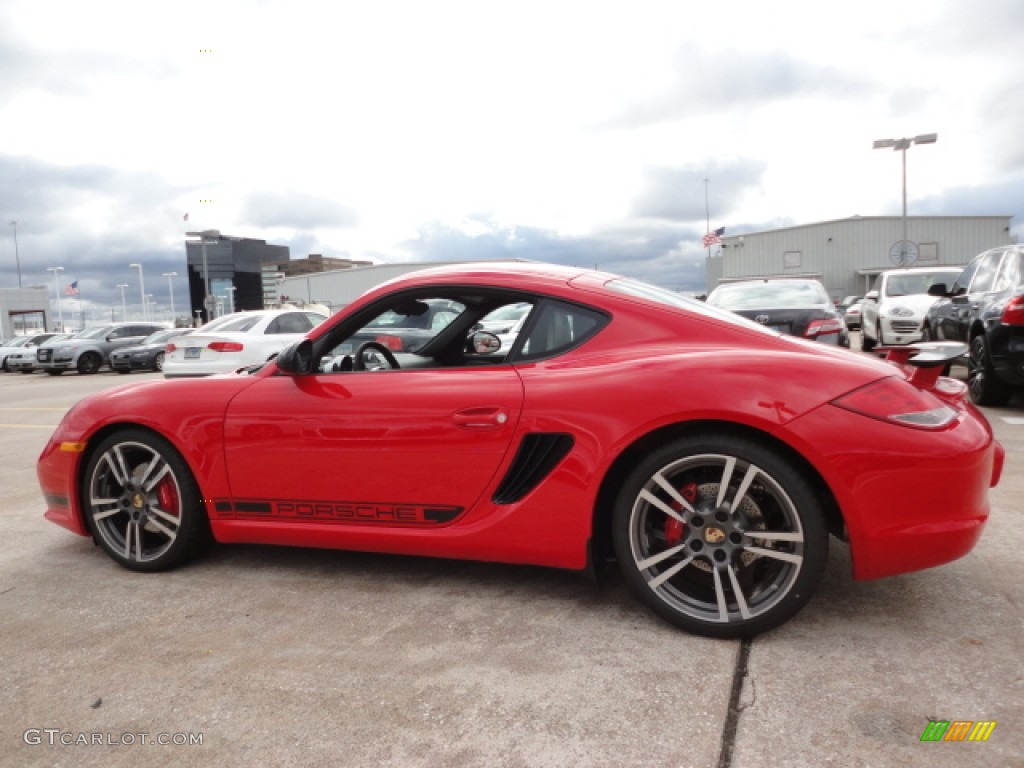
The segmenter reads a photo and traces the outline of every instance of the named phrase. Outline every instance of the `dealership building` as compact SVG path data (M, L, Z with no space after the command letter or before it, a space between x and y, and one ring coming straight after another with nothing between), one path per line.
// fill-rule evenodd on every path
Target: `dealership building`
M723 236L719 247L707 261L706 288L709 292L719 284L753 278L803 277L819 279L835 301L850 295L865 295L880 272L898 267L965 266L977 253L1016 241L1010 233L1011 216L969 216L853 217L761 232Z

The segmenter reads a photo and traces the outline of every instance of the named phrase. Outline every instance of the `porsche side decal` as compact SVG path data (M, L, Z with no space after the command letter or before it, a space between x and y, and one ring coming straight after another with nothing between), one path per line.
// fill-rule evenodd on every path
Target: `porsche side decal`
M218 518L250 518L282 520L300 520L319 523L356 523L398 525L433 526L445 525L456 520L463 511L463 507L406 503L284 500L218 499L214 503Z

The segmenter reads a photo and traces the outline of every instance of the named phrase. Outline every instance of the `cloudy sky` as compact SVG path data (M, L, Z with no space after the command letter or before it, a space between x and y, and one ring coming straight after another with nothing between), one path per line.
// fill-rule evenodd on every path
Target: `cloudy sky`
M128 302L139 304L136 262L144 264L147 293L167 305L167 271L178 271L174 295L184 298L184 231L207 228L290 246L293 259L313 253L388 262L517 257L599 267L678 289L702 289L705 221L731 235L836 218L900 214L900 153L871 150L872 140L938 132L938 143L907 152L910 214L1012 214L1015 235L1024 234L1024 70L1020 44L1024 5L1020 0L655 1L413 0L206 0L156 4L133 1L4 0L0 14L0 286L16 287L18 259L24 285L55 285L49 267L62 266L61 286L75 279L96 307L120 305L119 283L129 283Z

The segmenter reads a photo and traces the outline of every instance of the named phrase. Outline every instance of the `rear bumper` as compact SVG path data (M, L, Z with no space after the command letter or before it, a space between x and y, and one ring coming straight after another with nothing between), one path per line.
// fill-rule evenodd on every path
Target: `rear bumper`
M817 468L836 499L849 536L855 578L859 580L879 578L934 567L962 557L975 546L989 514L988 489L999 481L1005 454L982 415L969 405L959 420L946 430L934 432L875 422L876 439L867 444L862 437L865 417L826 405L791 424L808 446L805 455L818 457Z

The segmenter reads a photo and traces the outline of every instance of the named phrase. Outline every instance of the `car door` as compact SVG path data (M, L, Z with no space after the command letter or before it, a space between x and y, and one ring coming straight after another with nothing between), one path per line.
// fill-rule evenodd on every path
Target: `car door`
M987 293L991 291L994 285L1003 251L991 251L978 257L972 274L965 273L958 280L966 289L958 295L954 295L951 299L953 306L953 321L952 334L944 337L964 341L968 340L971 325Z
M257 381L232 400L225 417L225 459L234 502L231 515L325 523L419 526L426 527L451 524L470 509L493 478L508 451L523 402L523 384L512 366L413 370L355 371L297 376L275 375Z

